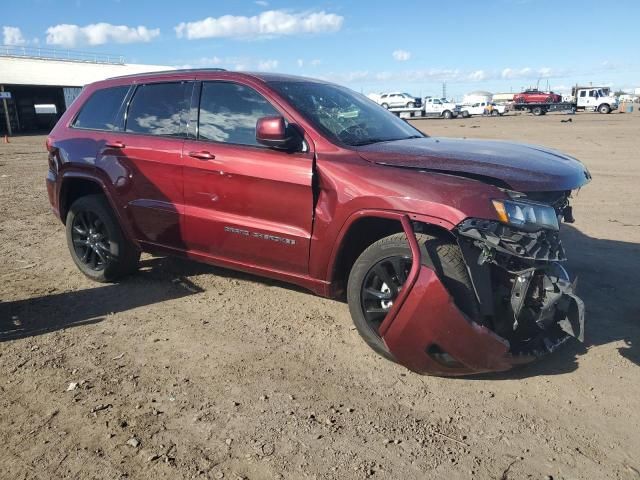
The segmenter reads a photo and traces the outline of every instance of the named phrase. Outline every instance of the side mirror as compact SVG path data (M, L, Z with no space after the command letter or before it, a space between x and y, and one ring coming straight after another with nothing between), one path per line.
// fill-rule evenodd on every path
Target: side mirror
M266 116L258 119L256 125L256 141L261 144L270 147L278 149L289 149L293 147L294 137L287 131L287 127L284 118L280 116Z

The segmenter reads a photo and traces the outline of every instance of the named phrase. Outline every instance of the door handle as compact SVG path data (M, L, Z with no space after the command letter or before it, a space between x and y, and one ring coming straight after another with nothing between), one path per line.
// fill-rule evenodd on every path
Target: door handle
M106 142L105 145L106 147L120 149L125 148L125 144L119 141L116 141L112 142Z
M214 155L207 151L192 151L188 153L189 156L195 158L202 160L210 160L215 159L215 155Z

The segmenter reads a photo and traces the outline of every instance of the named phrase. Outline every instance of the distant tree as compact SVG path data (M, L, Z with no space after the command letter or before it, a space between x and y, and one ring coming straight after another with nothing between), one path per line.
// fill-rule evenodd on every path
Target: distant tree
M619 90L614 93L614 96L619 96L627 94L628 93L622 90Z

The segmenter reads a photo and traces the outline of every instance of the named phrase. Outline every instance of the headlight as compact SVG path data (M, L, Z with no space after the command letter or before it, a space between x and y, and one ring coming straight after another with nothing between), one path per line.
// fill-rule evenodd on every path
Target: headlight
M493 205L497 213L499 218L502 222L524 230L533 231L543 229L559 230L558 219L554 208L548 205L531 201L523 200L492 200Z

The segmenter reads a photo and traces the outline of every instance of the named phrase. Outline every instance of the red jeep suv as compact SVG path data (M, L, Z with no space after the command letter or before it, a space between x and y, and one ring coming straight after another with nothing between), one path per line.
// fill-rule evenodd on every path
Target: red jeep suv
M66 226L68 247L74 261L83 274L99 282L112 282L136 270L141 251L180 256L293 283L326 297L346 299L354 322L363 339L380 354L417 372L446 375L505 370L550 352L571 336L583 338L583 307L562 264L566 257L559 235L559 222L571 220L570 193L589 181L590 174L578 160L546 148L500 142L428 137L370 100L346 88L321 81L284 75L241 73L205 69L164 72L114 78L88 85L48 136L48 196L55 213Z

